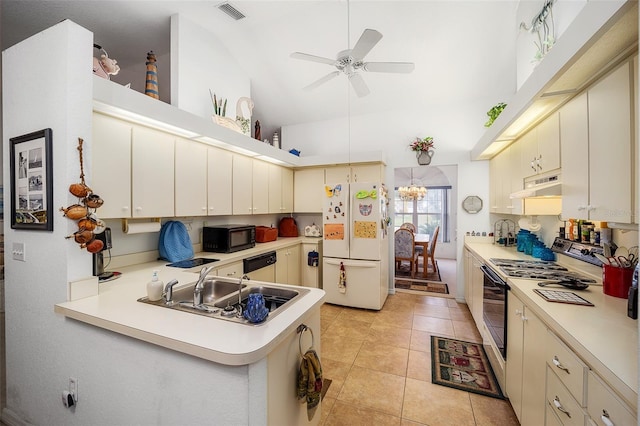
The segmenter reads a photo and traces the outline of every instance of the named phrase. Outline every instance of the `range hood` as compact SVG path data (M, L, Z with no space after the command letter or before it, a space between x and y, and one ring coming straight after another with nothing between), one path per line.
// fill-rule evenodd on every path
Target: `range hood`
M561 186L561 173L557 172L543 176L536 176L525 179L524 184L524 189L510 194L510 199L540 198L545 197L560 197L562 193Z

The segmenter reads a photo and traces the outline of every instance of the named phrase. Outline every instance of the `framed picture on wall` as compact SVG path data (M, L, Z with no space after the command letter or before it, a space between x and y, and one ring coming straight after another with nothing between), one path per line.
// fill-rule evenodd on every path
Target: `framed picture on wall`
M39 131L16 137L10 139L10 166L11 188L11 228L18 229L53 231L53 184L52 161L52 130L48 128Z

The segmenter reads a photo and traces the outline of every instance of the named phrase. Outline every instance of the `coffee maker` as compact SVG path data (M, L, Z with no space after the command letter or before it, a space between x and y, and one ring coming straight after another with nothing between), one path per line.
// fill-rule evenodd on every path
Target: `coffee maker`
M114 272L106 272L104 269L104 260L103 251L112 249L111 229L107 227L102 233L96 234L95 238L101 240L103 243L103 247L101 251L93 254L93 276L97 276L99 282L107 281L118 277L120 273Z

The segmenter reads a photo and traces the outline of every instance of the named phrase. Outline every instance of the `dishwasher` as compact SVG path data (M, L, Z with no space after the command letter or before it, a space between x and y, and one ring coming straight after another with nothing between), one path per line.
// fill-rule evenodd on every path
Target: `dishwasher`
M275 282L275 264L277 260L276 252L274 251L269 252L243 259L243 273L247 275L252 280L270 282Z

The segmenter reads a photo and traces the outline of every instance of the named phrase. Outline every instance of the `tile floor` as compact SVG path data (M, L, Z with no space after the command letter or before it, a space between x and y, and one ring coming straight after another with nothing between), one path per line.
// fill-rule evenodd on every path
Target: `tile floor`
M431 383L430 334L454 337L469 341L482 341L466 304L457 303L455 299L408 293L397 293L389 296L381 311L357 309L326 304L321 307L321 347L324 376L333 380L323 402L321 425L327 426L340 425L431 425L519 425L515 415L507 401L497 399L453 389Z

